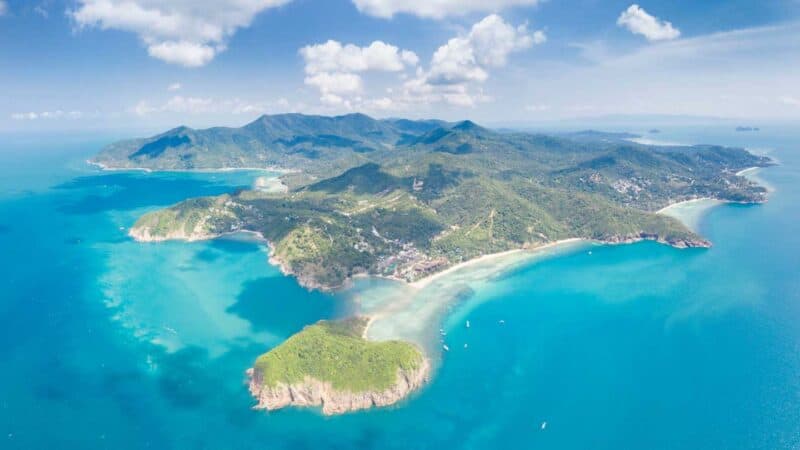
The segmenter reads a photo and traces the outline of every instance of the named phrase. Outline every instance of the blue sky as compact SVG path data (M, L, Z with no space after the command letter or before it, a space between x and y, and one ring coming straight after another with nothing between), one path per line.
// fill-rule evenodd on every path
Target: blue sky
M359 111L378 116L469 118L486 123L520 123L581 117L658 114L710 116L743 119L800 119L800 0L615 1L577 0L0 0L0 130L157 128L183 124L193 126L240 125L264 113L297 112L331 114Z

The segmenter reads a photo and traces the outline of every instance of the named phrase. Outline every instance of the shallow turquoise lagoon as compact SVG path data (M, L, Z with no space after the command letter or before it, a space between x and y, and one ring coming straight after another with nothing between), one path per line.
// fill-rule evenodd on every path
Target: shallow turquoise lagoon
M441 321L451 350L442 355L432 384L396 408L329 418L308 410L252 412L243 374L256 356L315 320L345 316L359 306L353 302L386 288L384 283L360 283L358 290L332 296L308 292L267 263L267 248L244 237L197 243L136 244L125 233L141 213L193 196L219 194L250 186L261 172L187 173L99 172L83 161L111 138L11 137L0 141L0 411L0 448L224 449L229 448L355 448L772 449L800 447L800 132L764 126L759 133L736 133L730 128L663 129L660 137L673 141L738 145L769 152L783 163L758 174L776 190L766 206L718 206L702 218L698 227L716 244L711 250L678 250L650 243L611 247L578 247L503 271L459 280L460 301L450 305Z

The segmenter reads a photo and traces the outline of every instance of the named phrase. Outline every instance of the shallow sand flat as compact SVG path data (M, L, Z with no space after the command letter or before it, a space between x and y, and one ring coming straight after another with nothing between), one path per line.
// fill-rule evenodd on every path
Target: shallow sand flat
M367 338L375 340L400 339L418 343L432 355L440 353L439 325L456 304L470 297L473 289L490 282L499 275L523 264L528 264L538 259L593 245L585 240L575 238L555 242L530 250L514 250L482 256L460 264L410 284L385 280L359 282L353 290L352 299L358 305L359 313L373 317L366 334ZM702 198L676 203L657 212L678 219L692 230L698 231L700 221L707 211L725 202L708 198Z
M719 200L708 198L701 198L675 203L660 210L656 213L676 218L693 231L698 232L699 228L700 222L707 211L716 206L723 204L724 202Z
M416 289L423 289L435 281L471 266L481 265L485 265L493 261L501 261L500 264L503 265L502 260L511 261L507 258L513 255L528 253L529 254L543 251L552 248L569 244L574 244L583 240L579 238L571 238L557 241L539 246L531 249L515 249L503 252L490 254L475 258L453 266L447 269L416 281L409 285Z
M400 339L410 341L422 346L431 354L437 354L439 350L438 330L443 317L457 304L469 298L474 288L490 282L499 275L520 265L530 263L538 259L587 246L592 244L579 239L571 239L529 250L518 250L489 255L469 261L413 284L383 280L360 280L351 292L352 300L358 305L359 313L373 317L366 334L369 339L377 340Z

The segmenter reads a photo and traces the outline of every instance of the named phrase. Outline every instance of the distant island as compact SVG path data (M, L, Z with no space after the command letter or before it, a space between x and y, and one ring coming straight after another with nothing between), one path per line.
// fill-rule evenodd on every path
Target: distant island
M246 190L216 197L190 199L139 218L129 235L142 242L210 239L229 233L252 232L270 243L271 261L308 288L326 290L342 289L356 275L372 275L413 282L486 255L518 249L532 249L573 237L611 244L651 240L682 248L712 245L673 217L655 213L670 204L701 198L743 203L765 202L767 190L736 174L744 169L771 165L770 160L742 149L709 145L687 146L650 146L627 141L633 135L592 131L555 135L492 131L469 121L453 123L435 120L373 119L360 113L334 117L288 114L263 117L241 128L213 128L199 131L182 126L155 137L119 142L103 150L91 162L109 169L183 170L245 168L270 168L284 171L279 183L259 183L270 188ZM394 402L426 379L428 363L411 344L393 343L378 347L358 336L367 323L357 321L342 325L323 323L311 326L259 359L251 373L251 390L262 408L272 409L287 405L321 405L329 414ZM356 365L336 368L319 359L321 355L300 349L318 345L328 346ZM346 378L372 380L363 384L350 385L341 378L344 369L354 371ZM360 365L368 355L379 355L376 365Z
M738 126L734 129L738 132L748 132L759 131L761 130L757 127L745 126Z

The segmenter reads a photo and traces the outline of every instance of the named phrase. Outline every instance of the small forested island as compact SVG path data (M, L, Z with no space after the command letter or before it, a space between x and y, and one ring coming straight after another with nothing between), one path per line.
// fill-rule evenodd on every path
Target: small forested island
M272 261L308 288L326 290L342 288L356 275L380 276L411 282L488 254L517 249L530 249L565 239L577 238L607 243L624 243L650 239L677 247L707 247L712 244L675 219L656 211L686 199L711 198L727 202L754 203L766 201L767 190L736 174L744 169L771 165L770 159L740 149L710 145L682 146L651 146L629 141L634 135L593 131L554 135L493 131L469 121L450 123L436 120L374 119L362 114L329 117L287 114L263 117L243 127L200 130L180 127L157 136L112 144L91 161L105 168L163 170L266 168L283 171L278 189L251 189L215 197L190 199L165 209L143 215L129 232L139 242L209 239L234 232L254 232L270 243ZM258 360L251 374L251 391L268 410L291 404L320 404L331 413L391 403L427 378L428 362L411 344L366 342L358 331L365 323L358 321L343 324L323 323L311 326ZM324 357L334 351L348 365L326 365Z
M357 317L337 322L321 322L307 327L277 347L257 359L254 367L248 371L250 392L258 401L256 408L272 410L290 406L321 406L324 414L336 414L379 406L386 406L394 404L425 383L429 377L430 365L419 349L412 344L398 341L369 342L363 336L368 319Z

